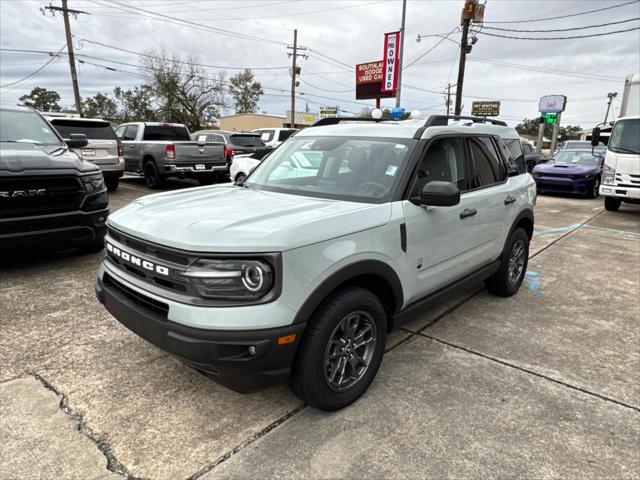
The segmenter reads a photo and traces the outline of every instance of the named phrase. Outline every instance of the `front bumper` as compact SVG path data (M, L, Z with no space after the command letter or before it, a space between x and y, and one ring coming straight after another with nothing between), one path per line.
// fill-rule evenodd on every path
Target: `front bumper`
M563 193L579 195L586 195L591 193L596 176L588 178L577 179L573 179L566 177L546 176L542 175L533 177L536 183L537 192Z
M192 327L170 320L167 315L168 305L131 288L107 270L98 275L95 287L97 298L118 321L145 340L175 356L188 365L200 371L217 382L235 391L246 393L279 383L284 383L289 379L292 363L306 323L298 323L279 328L246 330L212 330ZM281 338L295 336L295 340L280 346Z
M0 250L23 250L33 248L45 248L52 249L78 246L102 239L106 233L106 220L109 212L108 207L100 210L88 212L78 210L70 212L0 219Z
M615 185L601 185L599 191L600 195L614 197L635 201L640 199L640 188L626 187L622 187Z

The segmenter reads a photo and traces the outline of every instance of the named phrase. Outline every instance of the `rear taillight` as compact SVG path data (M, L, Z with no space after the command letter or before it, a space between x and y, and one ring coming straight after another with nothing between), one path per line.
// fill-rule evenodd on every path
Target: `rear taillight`
M165 159L172 160L176 158L175 151L175 145L171 144L170 144L166 146L165 151Z
M225 156L230 157L232 157L234 154L234 150L230 148L225 146L224 148L225 152Z
M118 140L117 143L117 152L120 157L124 156L124 149L122 144L121 141Z

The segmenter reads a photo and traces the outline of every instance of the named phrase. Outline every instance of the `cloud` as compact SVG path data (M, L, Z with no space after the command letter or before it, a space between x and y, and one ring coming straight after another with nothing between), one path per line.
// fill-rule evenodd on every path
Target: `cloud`
M322 105L338 105L344 110L356 112L373 101L355 101L354 84L354 69L345 69L340 63L351 65L382 58L382 33L399 28L402 2L395 0L290 1L266 0L238 1L176 1L150 0L126 3L131 7L99 0L70 0L70 7L91 13L71 20L77 53L135 65L142 61L138 56L78 40L83 38L138 52L162 48L185 59L193 55L205 64L242 67L284 67L290 64L285 44L292 43L293 29L298 28L299 44L307 48L309 59L300 61L303 81L299 93L315 111ZM639 69L640 35L638 30L629 33L583 39L550 41L519 41L479 35L466 66L463 102L467 113L474 98L502 100L502 116L514 125L519 119L537 116L537 99L544 94L565 93L569 99L563 121L588 127L604 117L607 92L622 92L624 76ZM491 21L523 19L520 23L499 25L516 29L559 29L610 22L640 16L639 3L595 13L541 22L528 22L523 20L571 14L609 5L602 2L566 1L488 1L484 20ZM0 2L1 48L57 51L65 42L62 17L42 16L39 9L45 2L8 0ZM405 65L436 44L439 38L427 37L417 44L416 35L444 34L458 25L463 1L408 1L405 47ZM419 89L443 92L448 83L456 83L458 47L454 42L445 41L404 73L405 83ZM19 97L38 85L58 91L65 106L73 103L68 62L64 56L40 74L9 89L0 90L1 103L14 105ZM81 96L91 96L98 92L112 92L115 86L130 88L143 82L138 76L86 64L78 66ZM282 115L289 107L290 80L287 69L254 71L268 93L262 99L260 109ZM46 55L0 52L0 85L12 82L29 75L50 58ZM419 107L427 114L444 112L444 95L405 87L402 104L410 110ZM178 19L269 40L263 41L244 39L193 25L177 25ZM137 73L136 68L78 56L87 61ZM569 34L616 30L619 25ZM555 74L551 70L580 73L577 77ZM131 6L167 16L165 21ZM636 21L621 27L636 27ZM533 69L513 68L520 64ZM213 76L219 69L207 69ZM385 100L383 104L392 105L394 100ZM298 100L299 110L306 104ZM569 35L558 31L554 36ZM450 37L459 41L458 33Z

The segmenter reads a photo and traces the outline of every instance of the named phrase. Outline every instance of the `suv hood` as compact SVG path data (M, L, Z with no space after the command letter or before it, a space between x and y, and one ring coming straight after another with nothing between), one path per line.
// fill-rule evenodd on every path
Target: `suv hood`
M21 172L50 170L75 170L82 173L87 173L99 171L98 167L89 162L84 161L75 154L64 147L48 146L41 146L28 143L2 143L0 149L0 171L7 170L10 172Z
M271 252L288 250L380 226L388 222L391 214L391 204L374 204L339 201L248 189L230 185L225 185L162 193L143 197L110 215L108 219L109 226L133 236L162 245L193 252Z

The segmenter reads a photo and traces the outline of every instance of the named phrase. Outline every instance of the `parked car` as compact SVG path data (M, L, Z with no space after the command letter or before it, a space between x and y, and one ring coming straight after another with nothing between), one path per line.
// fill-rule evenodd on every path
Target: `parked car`
M244 392L285 381L304 402L323 410L337 410L353 402L367 390L381 364L388 331L424 310L462 284L484 280L489 291L498 296L514 296L523 281L534 223L535 183L528 173L518 174L503 138L518 138L517 132L501 121L472 118L472 125L449 125L450 116L434 116L425 121L393 122L330 118L298 133L272 152L242 185L218 185L206 190L170 192L144 197L116 211L108 221L107 254L97 272L96 297L117 320L145 339L226 386Z
M523 152L527 170L528 172L532 172L533 168L537 165L546 161L546 158L544 154L535 152L535 149L531 143L525 139L520 139Z
M87 140L84 134L70 134L66 142L39 113L30 109L0 107L0 251L4 254L14 250L30 250L34 248L62 249L77 248L83 251L91 252L103 250L109 200L102 173L94 163L83 160L73 150L87 147Z
M250 174L262 161L268 152L258 152L250 155L240 155L234 157L230 171L231 179L237 183L243 183ZM307 170L316 170L321 161L321 153L315 152L299 152L292 155L289 161L281 166L281 176L288 176L287 170L294 171L297 173L303 173Z
M45 113L44 115L64 139L69 139L71 134L83 134L87 137L88 143L85 147L73 149L76 154L85 160L95 163L101 169L108 191L115 191L124 172L124 162L123 147L116 135L110 123L101 119L91 119L66 116L52 116Z
M575 150L564 149L558 152L549 162L537 165L533 170L532 175L536 183L539 193L551 192L576 194L593 198L598 197L603 161L602 156L592 154L591 149Z
M292 135L299 131L298 129L284 128L267 128L263 129L256 129L251 132L259 134L262 140L266 146L274 148L279 145Z
M150 188L156 189L161 188L166 177L189 178L195 178L203 185L208 185L226 178L228 168L223 145L212 143L205 140L191 141L189 132L186 126L182 124L150 122L135 122L120 125L116 130L116 134L124 146L125 171L144 175L146 185Z
M248 133L232 132L220 130L202 130L192 134L191 138L194 140L202 140L206 139L207 142L223 143L225 146L225 154L229 165L231 165L234 155L259 153L261 152L266 154L271 148L266 146L258 134L252 133Z
M592 148L591 142L587 141L577 140L566 140L559 145L556 151L556 153L563 150L591 150ZM604 156L606 152L606 146L600 141L597 146L593 147L595 151Z

